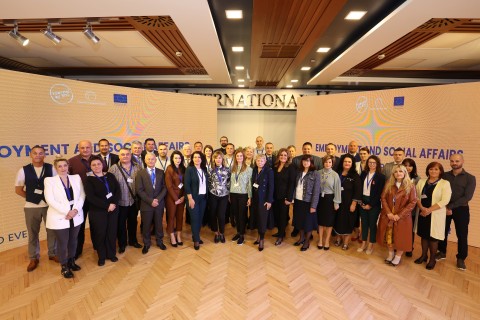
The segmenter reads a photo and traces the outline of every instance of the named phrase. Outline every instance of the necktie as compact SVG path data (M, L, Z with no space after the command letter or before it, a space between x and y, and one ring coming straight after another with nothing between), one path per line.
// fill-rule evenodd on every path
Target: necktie
M151 176L152 185L154 189L155 187L155 173L154 169L150 169L151 171L150 178Z
M106 165L107 170L108 168L108 164L107 157L105 156L103 157Z

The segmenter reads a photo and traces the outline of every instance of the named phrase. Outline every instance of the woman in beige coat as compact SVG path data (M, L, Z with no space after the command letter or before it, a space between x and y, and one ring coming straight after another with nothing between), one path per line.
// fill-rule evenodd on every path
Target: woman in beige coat
M426 169L427 179L421 179L417 185L417 203L419 211L417 216L416 231L418 235L422 238L422 256L415 260L416 265L427 261L427 251L430 250L430 258L426 268L431 271L435 266L436 261L435 256L438 246L438 240L443 240L445 236L446 206L449 203L451 195L451 188L450 183L446 180L440 179L444 172L443 166L437 162L431 162Z

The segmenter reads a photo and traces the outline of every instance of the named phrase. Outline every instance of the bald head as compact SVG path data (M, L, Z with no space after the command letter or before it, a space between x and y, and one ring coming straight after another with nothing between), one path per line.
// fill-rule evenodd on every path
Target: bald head
M349 153L353 155L357 153L358 151L358 142L357 142L353 140L349 143L348 148Z
M81 140L78 144L78 146L79 152L82 157L87 159L88 158L91 156L92 152L92 142L88 140Z
M462 154L454 154L450 156L450 165L453 170L461 170L463 167L464 159Z

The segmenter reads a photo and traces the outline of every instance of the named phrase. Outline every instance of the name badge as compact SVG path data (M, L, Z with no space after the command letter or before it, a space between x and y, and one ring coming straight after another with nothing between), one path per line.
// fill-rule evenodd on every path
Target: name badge
M256 183L254 183L253 186L254 188L258 189L259 185Z
M108 199L112 197L113 196L111 192L106 195L106 199Z
M321 197L324 197L325 195L325 193L323 191L321 194Z
M341 187L341 191L344 191L344 187Z
M234 183L235 188L236 187L239 187L239 183Z
M34 192L36 194L43 194L43 190L39 189L35 189Z
M69 201L69 205L74 205L74 200L70 200L72 201Z
M183 183L180 183L178 186L179 189L183 188Z
M424 199L428 198L427 197L427 195L423 194L422 194L421 198Z
M86 176L94 176L92 171L90 171L86 173Z
M127 181L129 183L133 183L133 179L132 178L128 178Z

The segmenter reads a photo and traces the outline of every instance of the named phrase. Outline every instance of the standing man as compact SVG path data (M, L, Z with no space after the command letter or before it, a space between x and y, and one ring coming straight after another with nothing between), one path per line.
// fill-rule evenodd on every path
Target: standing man
M402 164L402 163L405 158L405 153L404 149L400 148L396 148L394 151L393 155L394 161L385 164L382 170L382 172L387 180L390 178L392 171L393 166Z
M262 136L258 136L256 139L255 144L256 142L256 147L254 151L255 151L255 155L261 154L265 154L265 148L263 146L264 140Z
M274 147L273 143L269 142L265 145L266 164L268 166L272 169L276 161L276 157L274 154Z
M194 151L204 152L203 151L203 146L202 142L198 141L194 143Z
M438 251L435 256L436 261L446 259L447 240L452 219L455 225L455 229L458 241L457 261L457 268L461 270L466 270L465 260L468 255L468 227L470 219L470 215L468 202L472 199L476 185L476 177L463 170L464 159L462 154L455 154L450 156L450 165L452 170L444 173L443 179L448 180L451 186L452 192L451 198L449 203L446 207L447 211L445 230L445 239L439 242Z
M138 243L136 235L137 229L137 219L138 211L136 203L136 196L135 181L137 174L141 169L138 165L133 164L131 160L132 156L130 150L126 148L122 148L119 152L119 156L120 160L117 164L112 166L109 170L116 178L119 184L121 192L119 202L119 210L117 236L119 249L119 253L124 253L128 241L128 245L138 248L142 248L142 246Z
M360 156L358 152L358 142L357 142L353 140L352 142L351 140L348 146L348 154L352 155L354 158L356 162L356 163L361 161Z
M152 138L147 138L144 143L144 145L145 149L142 152L142 159L144 166L145 167L146 167L145 156L149 153L153 154L157 157L159 155L157 150L156 149L156 143L154 139Z
M157 244L161 250L166 250L166 247L163 242L164 233L162 224L165 204L164 199L166 195L167 191L165 184L164 175L163 171L155 167L156 158L154 154L148 153L145 157L147 168L140 170L137 175L135 183L138 195L141 201L140 206L141 217L143 226L142 231L144 246L142 250L142 254L148 253L151 243L151 234L150 230L153 221L155 225L155 235Z
M192 148L190 144L184 144L182 148L182 152L184 157L184 164L185 168L188 167L189 164L191 160Z
M36 145L30 150L31 164L26 165L17 172L15 184L15 193L26 199L24 209L26 226L28 233L28 254L30 259L30 263L27 267L27 273L36 269L39 263L40 255L39 235L41 222L46 220L48 205L45 201L44 192L44 178L57 175L52 165L44 162L45 156L45 151L43 147ZM49 260L53 260L59 262L56 256L56 239L54 231L50 229L46 229L47 235L48 250Z
M228 143L228 138L226 136L222 136L220 139L220 143L221 147L215 150L214 151L214 152L219 151L223 153L224 154L226 154L226 147Z
M226 147L226 153L224 159L224 161L225 167L229 169L230 172L233 166L234 156L235 147L232 143L228 143ZM214 161L214 159L211 160Z
M133 140L131 144L132 156L131 158L133 163L143 169L145 167L142 158L143 149L143 145L140 141L136 140Z
M110 153L110 144L108 140L103 138L99 140L98 144L100 152L97 156L100 156L104 162L107 170L113 165L117 163L118 163L119 159L118 155L114 154L115 153Z
M91 141L87 140L83 140L78 143L79 154L73 157L68 160L69 166L69 173L73 175L77 173L80 177L83 183L86 179L87 175L93 175L89 164L92 157L92 145ZM78 236L77 247L75 258L76 260L81 255L83 251L83 247L85 239L85 224L87 219L89 208L89 203L86 198L83 206L84 218L83 224L81 224ZM107 171L104 163L103 165L103 172ZM93 233L91 231L91 238Z
M159 144L158 149L158 154L155 166L165 172L170 163L170 161L167 155L168 151L167 145L162 143L163 144Z
M319 157L315 155L312 155L312 152L313 147L311 142L305 142L302 146L302 154L292 159L292 163L299 169L301 169L301 161L302 155L311 155L313 159L315 170L319 170L323 168L322 159Z
M332 156L334 160L333 163L332 167L333 171L337 171L338 166L340 162L340 158L337 156L336 155L337 149L336 145L332 143L328 143L325 148L326 154Z

